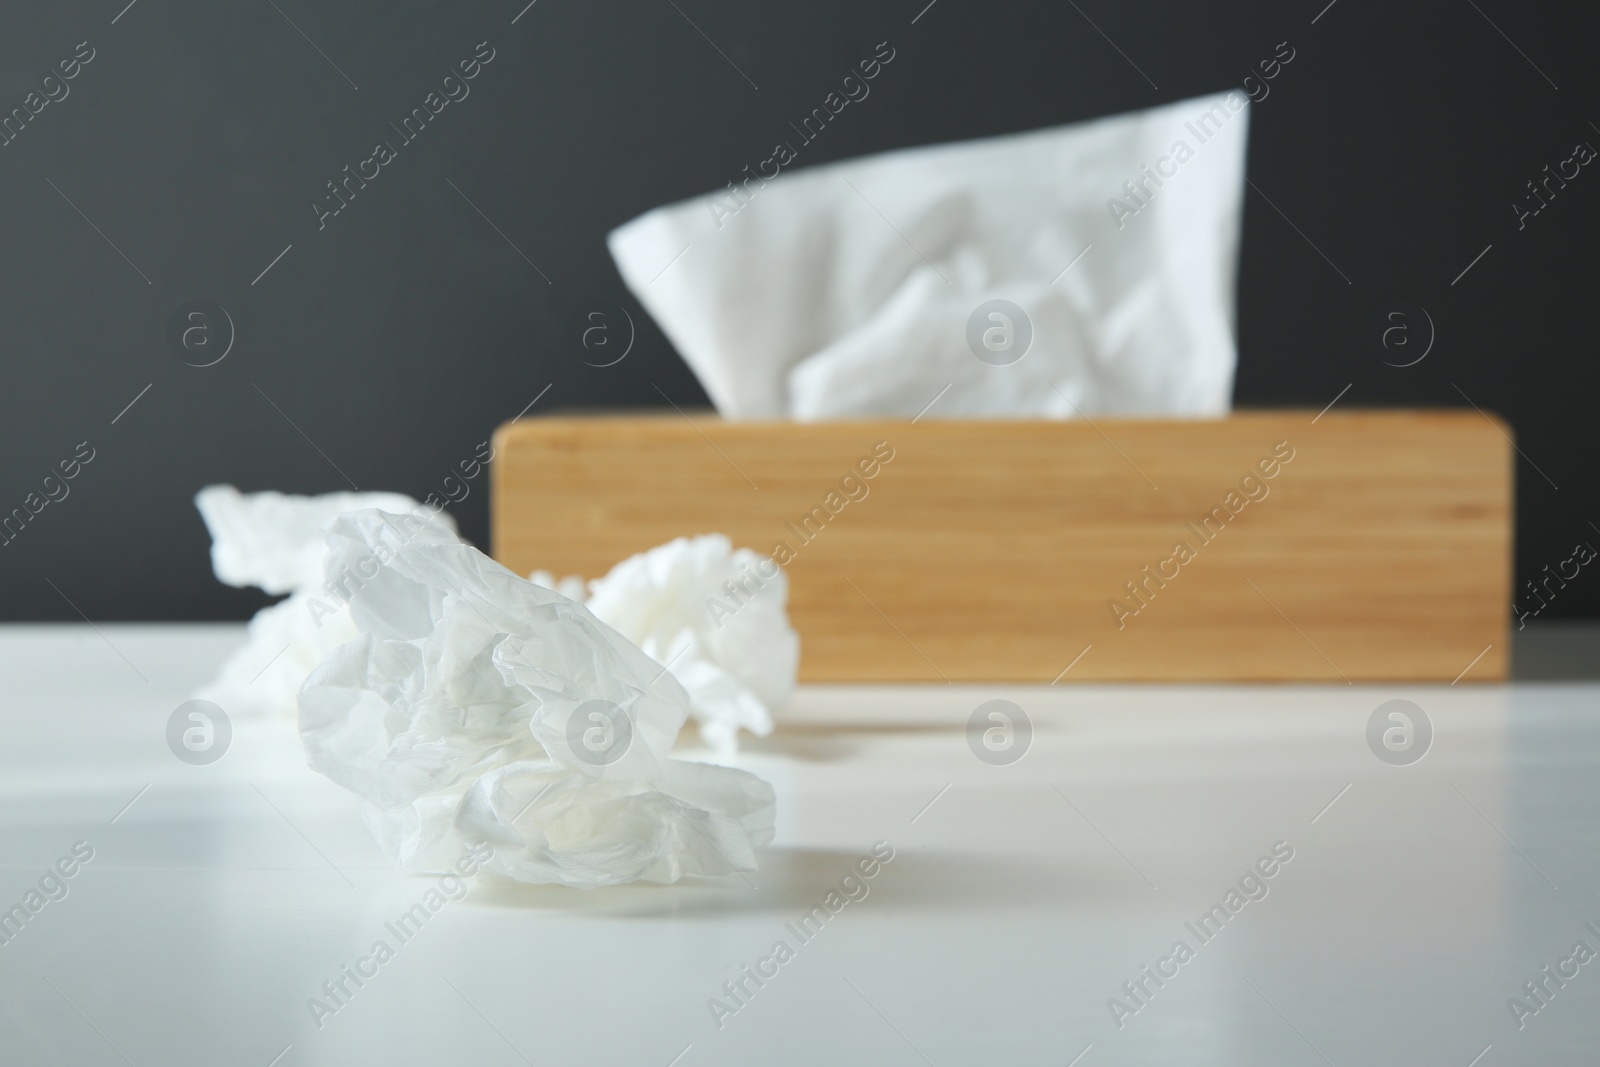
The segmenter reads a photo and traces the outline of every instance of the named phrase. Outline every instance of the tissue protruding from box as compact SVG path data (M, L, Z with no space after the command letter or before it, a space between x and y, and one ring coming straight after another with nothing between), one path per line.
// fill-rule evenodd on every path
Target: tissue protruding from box
M1234 310L1249 98L1236 91L1071 125L982 140L903 150L736 182L705 196L653 210L612 232L608 244L625 281L691 367L720 413L728 418L811 420L868 416L1073 417L1102 413L1193 416L1224 414L1229 408L1236 360Z

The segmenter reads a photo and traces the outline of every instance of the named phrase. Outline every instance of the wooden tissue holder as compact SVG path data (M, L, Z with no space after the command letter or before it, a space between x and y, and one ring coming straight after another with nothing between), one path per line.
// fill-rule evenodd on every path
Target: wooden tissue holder
M1218 420L726 422L711 413L537 418L500 427L492 467L492 550L511 569L599 577L624 557L682 535L717 532L781 561L790 581L790 613L802 643L800 678L816 682L1486 681L1508 676L1513 450L1505 428L1477 413L1441 411L1243 412Z

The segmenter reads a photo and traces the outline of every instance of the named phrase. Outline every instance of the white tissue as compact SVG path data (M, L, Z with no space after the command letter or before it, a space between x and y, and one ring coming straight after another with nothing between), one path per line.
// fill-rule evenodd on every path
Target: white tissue
M723 757L735 753L740 728L764 737L772 730L772 714L792 697L799 658L799 640L786 614L787 577L775 563L747 548L734 549L726 536L712 534L675 540L626 559L601 578L590 583L586 606L603 622L615 629L672 672L686 689L703 741ZM557 583L545 572L536 572L531 579L572 599L583 600L581 580L568 577Z
M1229 409L1236 356L1233 321L1248 112L1246 96L1235 91L1099 120L1006 137L905 150L753 180L645 214L610 234L609 246L626 283L687 361L724 417L817 419L872 415L915 416L934 401L929 416L1060 417L1100 413L1216 415ZM976 358L967 331L980 304L999 297L1020 307L1032 325L1032 348L1017 362L999 367Z
M345 608L333 601L334 610L324 615L320 607L329 601L304 591L258 611L248 624L245 643L228 656L214 679L194 691L193 697L215 703L233 716L293 715L298 691L310 671L338 646L358 636Z
M361 575L349 601L359 638L343 646L313 672L299 696L301 735L312 767L372 802L379 840L406 867L435 871L459 856L468 842L486 841L495 851L485 868L521 881L592 887L638 880L672 882L687 874L717 875L755 868L754 848L771 840L775 799L769 785L746 771L671 760L667 754L689 711L688 698L672 674L578 604L519 577L435 525L371 510L335 518L328 528L327 581Z
M764 737L772 730L772 714L792 696L798 662L798 640L786 615L787 581L780 567L748 549L734 550L725 536L707 535L674 541L625 560L591 583L534 572L531 580L587 607L668 669L686 688L702 740L723 759L736 755L739 729ZM201 489L195 502L213 537L212 558L219 580L238 586L255 584L270 592L290 592L289 598L259 611L248 625L246 642L194 696L216 703L233 715L294 714L298 691L312 669L358 633L339 589L324 585L325 523L343 513L368 508L431 518L453 535L456 528L447 513L431 511L405 495L390 493L291 496L273 492L242 494L229 485Z
M421 511L423 506L406 495L388 492L323 494L315 496L289 495L273 491L244 494L229 484L206 486L196 494L195 504L212 538L211 555L215 575L222 582L237 587L255 586L270 594L291 593L321 585L326 545L321 531L326 522L342 513L371 507L403 515ZM455 527L450 517L439 511L439 520Z
M453 534L456 526L446 513L433 511L404 495L393 493L337 493L308 497L269 492L243 494L229 484L204 487L194 500L212 538L211 556L217 579L235 587L257 586L272 594L289 593L289 598L260 610L248 624L246 642L226 660L214 679L194 692L194 697L214 702L231 715L294 714L298 690L311 670L336 648L358 635L342 600L334 593L321 590L326 543L320 528L335 515L363 508L379 508L398 513L427 515Z

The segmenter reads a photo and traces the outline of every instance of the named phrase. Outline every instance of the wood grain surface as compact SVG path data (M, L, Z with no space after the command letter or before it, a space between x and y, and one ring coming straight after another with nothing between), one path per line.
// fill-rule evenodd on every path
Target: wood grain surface
M626 556L680 536L717 531L780 560L789 578L791 618L802 640L801 679L806 681L959 682L1500 680L1508 671L1512 500L1511 444L1504 427L1475 412L1242 412L1221 420L726 422L710 413L538 418L500 428L492 470L492 550L511 569L597 577Z

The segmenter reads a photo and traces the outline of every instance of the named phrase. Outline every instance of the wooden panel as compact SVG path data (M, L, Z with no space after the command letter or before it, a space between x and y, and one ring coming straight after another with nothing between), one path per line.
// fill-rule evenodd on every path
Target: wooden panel
M678 536L715 531L785 561L804 681L1051 681L1091 645L1062 680L1442 680L1495 681L1508 673L1512 451L1501 426L1471 412L1255 412L1214 420L989 421L730 423L713 416L541 418L500 428L492 471L493 551L510 568L596 577L626 556ZM875 449L883 456L870 480L856 469Z

